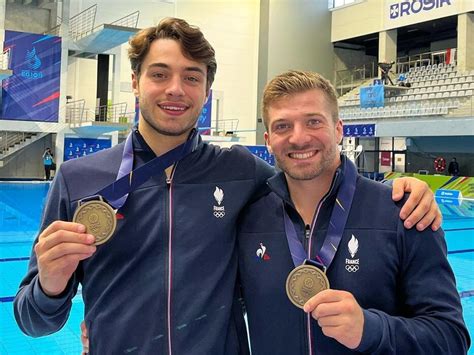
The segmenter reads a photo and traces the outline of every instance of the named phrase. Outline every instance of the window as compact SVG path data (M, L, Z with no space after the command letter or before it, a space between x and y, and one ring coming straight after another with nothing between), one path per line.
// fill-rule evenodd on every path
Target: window
M354 3L357 0L328 0L328 8L331 9L337 8L340 7Z

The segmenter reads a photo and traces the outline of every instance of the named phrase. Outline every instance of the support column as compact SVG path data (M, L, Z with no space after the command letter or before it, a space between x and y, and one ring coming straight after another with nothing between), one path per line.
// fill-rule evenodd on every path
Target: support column
M64 0L60 3L56 4L57 6L62 5L61 12L62 21L60 26L61 48L61 67L60 86L59 109L58 123L66 123L66 98L67 90L69 46L70 41L69 34L69 22L70 0ZM65 136L64 132L66 128L65 128L57 132L55 143L55 161L58 167L63 162L64 146L64 140Z
M97 94L96 96L99 100L98 106L103 106L107 107L108 101L109 65L109 55L103 54L98 54L97 61ZM107 121L107 110L102 108L98 113L98 116L96 117L96 121Z
M474 14L470 13L458 14L458 26L457 49L457 69L460 71L466 71L474 69L474 25Z
M121 46L118 46L112 50L113 59L112 78L112 103L115 104L120 103L121 81ZM133 108L128 108L127 107L128 111L133 111Z
M5 26L6 6L6 0L0 0L0 44L1 48L0 48L3 52L4 45L5 35Z
M379 41L378 62L389 62L396 61L397 57L397 29L392 29L394 30L382 31L379 34ZM379 78L381 74L379 67Z

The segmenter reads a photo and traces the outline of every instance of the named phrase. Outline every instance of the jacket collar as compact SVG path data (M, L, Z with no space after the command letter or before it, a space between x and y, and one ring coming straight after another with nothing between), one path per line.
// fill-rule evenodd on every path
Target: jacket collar
M157 156L156 155L147 143L143 137L138 130L138 124L133 129L133 145L134 151L141 151L152 154L153 156ZM203 144L202 139L196 128L194 128L190 133L187 140L192 140L192 151L195 151L199 146Z
M286 179L284 172L281 171L275 175L267 180L267 184L271 190L275 193L286 203L290 205L294 208L294 206L290 196ZM340 154L341 162L334 175L331 185L330 189L325 197L336 195L339 187L341 184L344 178L345 167L349 164L352 164L345 155Z

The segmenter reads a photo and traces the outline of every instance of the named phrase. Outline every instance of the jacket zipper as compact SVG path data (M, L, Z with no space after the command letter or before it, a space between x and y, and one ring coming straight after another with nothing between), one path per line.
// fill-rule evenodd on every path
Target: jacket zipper
M310 224L305 226L305 231L304 246L307 252L307 255L309 259L310 257L311 252L310 254L311 235L311 228ZM311 314L307 314L307 329L308 339L309 355L312 355L312 347L311 326Z
M311 230L309 231L308 241L309 239L307 253L309 260L311 257L311 245L313 232L316 225L320 210L322 206L330 195L334 188L337 179L339 175L339 172L336 172L335 176L332 182L329 190L323 198L319 203L316 210L313 220ZM309 348L309 355L313 355L313 351L311 331L311 315L310 312L307 316L307 329ZM305 231L305 236L308 235L308 230Z
M309 240L311 235L311 226L307 224L305 227L305 233L304 246L305 250L307 250L308 251L309 244ZM308 253L309 256L309 251Z
M172 200L173 192L173 177L177 166L177 162L173 167L170 176L166 178L166 182L168 189L168 253L168 284L167 307L167 316L168 338L168 354L172 355L172 345L171 334L172 330L171 323L171 301L172 279L172 235L173 215L172 211L173 205L173 198Z

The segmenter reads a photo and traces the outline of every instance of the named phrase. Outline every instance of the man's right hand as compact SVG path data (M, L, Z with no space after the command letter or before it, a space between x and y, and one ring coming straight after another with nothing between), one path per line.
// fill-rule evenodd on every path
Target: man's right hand
M42 290L49 296L56 296L62 293L65 289L69 280L76 269L80 261L89 258L96 250L96 246L92 245L96 239L93 235L85 233L86 229L84 225L72 222L56 221L48 226L40 235L37 243L34 248L38 264L39 276L39 280Z

